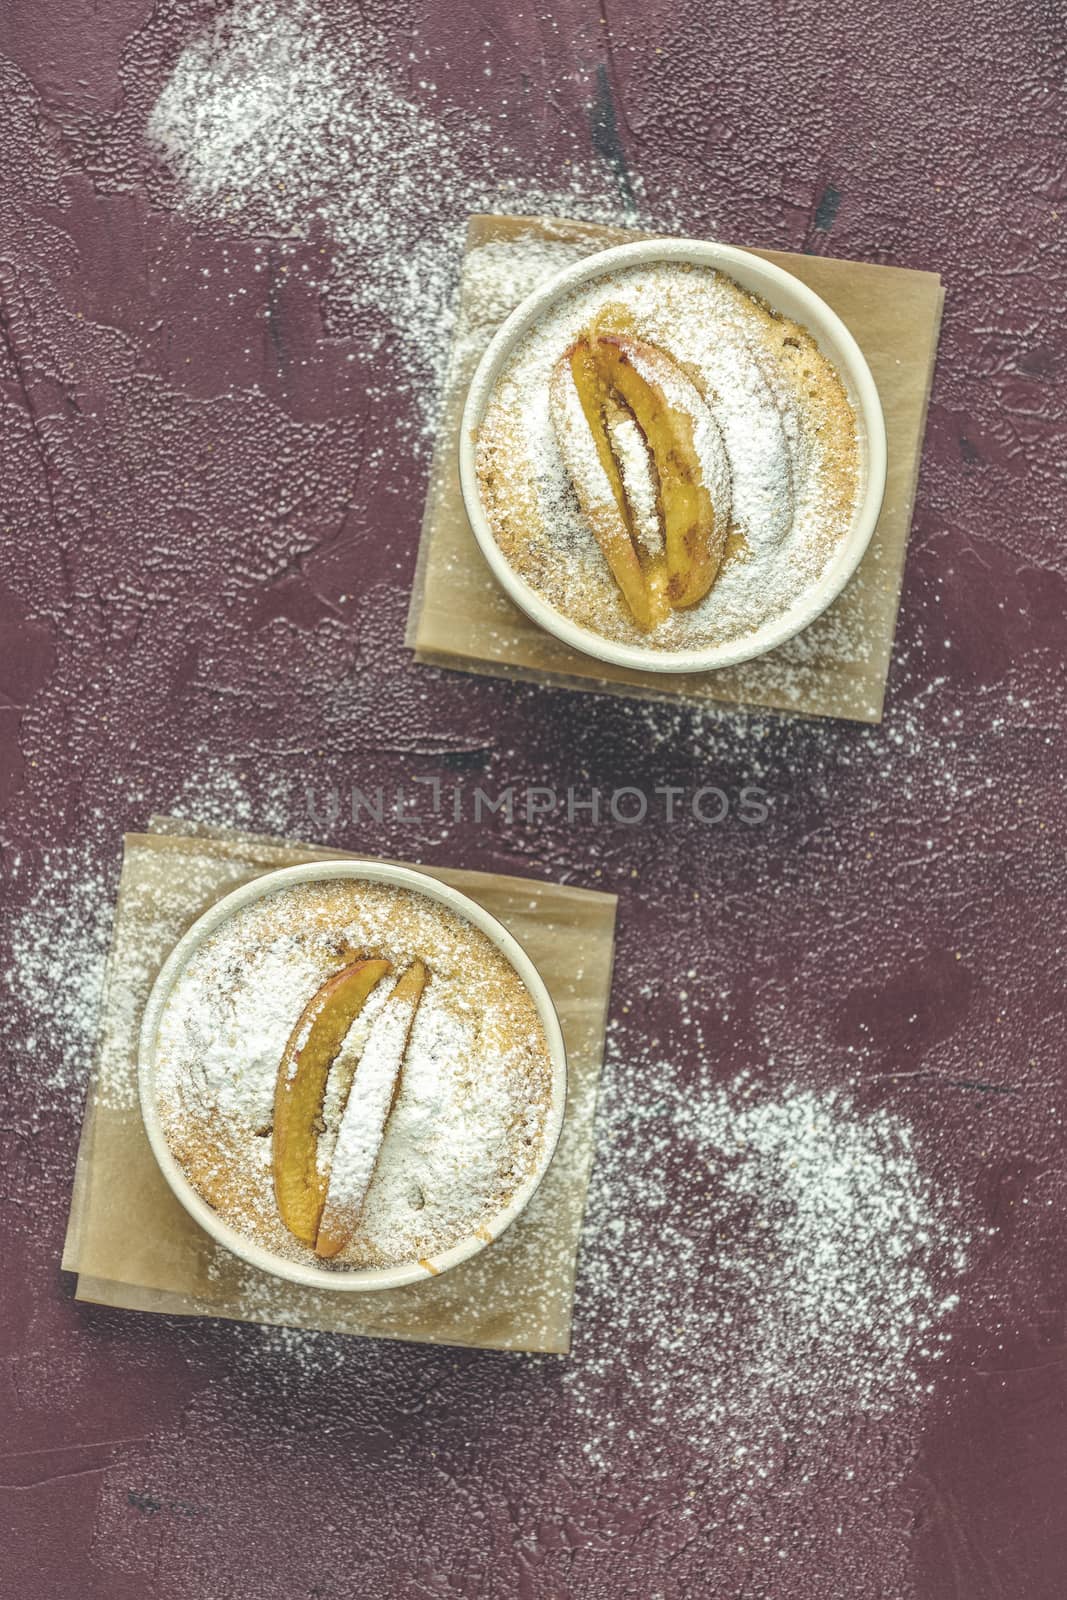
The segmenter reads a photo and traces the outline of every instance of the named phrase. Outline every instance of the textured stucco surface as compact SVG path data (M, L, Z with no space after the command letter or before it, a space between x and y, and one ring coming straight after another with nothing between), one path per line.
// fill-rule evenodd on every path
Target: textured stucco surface
M0 22L0 759L5 925L18 930L0 1121L3 1274L0 1590L29 1600L384 1595L538 1600L712 1596L1060 1600L1067 1563L1067 1183L1063 1133L1064 675L1064 21L1055 5L689 2L499 5L334 0L329 13L410 98L505 128L511 173L582 157L616 206L639 174L648 210L696 233L940 270L948 298L884 726L716 720L415 669L401 645L427 463L407 449L415 400L391 379L389 353L334 319L299 271L274 271L247 230L194 229L140 135L179 49L218 9L202 0L7 0ZM320 1339L299 1348L249 1329L105 1313L76 1305L57 1267L85 1086L76 1045L81 940L98 932L121 832L176 804L202 815L412 858L549 875L621 892L612 1071L654 1049L680 1080L783 1060L812 1085L857 1084L862 1103L907 1116L925 1164L961 1193L978 1235L920 1423L858 1418L825 1433L813 1480L779 1476L743 1505L635 1400L620 1398L628 1431L604 1468L584 1455L577 1386L552 1362ZM470 823L310 824L304 786L406 784L417 774L468 784L763 784L775 801L763 827ZM574 1364L612 1351L612 1303L580 1291ZM41 970L26 982L27 906Z

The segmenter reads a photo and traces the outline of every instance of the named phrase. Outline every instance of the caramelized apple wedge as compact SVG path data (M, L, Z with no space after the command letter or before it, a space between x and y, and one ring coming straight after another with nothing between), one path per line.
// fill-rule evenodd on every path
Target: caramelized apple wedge
M663 600L664 577L644 567L634 542L632 513L608 432L606 412L612 398L597 369L588 340L580 340L556 363L550 383L550 406L552 421L562 458L577 492L580 505L636 624L646 632L663 619L669 608Z
M274 1189L280 1215L291 1232L304 1243L314 1246L326 1192L325 1183L317 1169L318 1130L329 1072L347 1034L375 985L392 969L389 961L364 959L348 965L325 982L308 1003L292 1031L281 1061L275 1087L272 1151Z
M700 393L681 367L664 350L623 332L597 331L592 347L592 361L602 385L621 399L636 420L651 453L658 479L666 554L668 602L676 608L694 605L708 593L719 571L729 528L731 509L731 480L729 464L717 425Z
M402 1068L414 1020L429 975L423 963L417 959L401 976L370 1028L340 1123L315 1247L317 1255L327 1260L336 1256L352 1236L374 1173L388 1121L399 1090Z

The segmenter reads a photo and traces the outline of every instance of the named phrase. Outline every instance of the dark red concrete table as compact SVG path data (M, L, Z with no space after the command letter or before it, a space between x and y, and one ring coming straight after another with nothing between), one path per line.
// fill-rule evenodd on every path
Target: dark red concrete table
M1064 555L1064 24L1052 5L711 5L700 0L526 7L338 0L326 9L399 90L459 131L480 115L498 131L479 159L544 190L573 158L618 210L642 178L646 210L701 234L940 270L949 298L884 726L700 719L415 669L400 644L427 463L389 440L411 437L416 402L360 327L325 328L314 292L245 226L196 232L155 173L138 132L182 45L211 19L210 2L7 0L0 21L3 120L0 177L0 722L5 904L16 949L4 1066L0 1591L24 1597L574 1597L733 1596L1057 1600L1067 1591L1067 1434L1062 924ZM678 1079L763 1065L770 1045L812 1084L853 1083L863 1104L899 1111L979 1232L918 1424L857 1419L828 1443L814 1494L781 1476L742 1506L662 1417L620 1398L629 1435L604 1466L585 1457L577 1395L606 1408L612 1385L564 1381L558 1363L325 1339L295 1343L248 1328L107 1313L76 1305L57 1267L83 1098L92 983L119 838L156 808L307 834L305 787L393 785L435 775L460 784L763 784L775 798L767 824L718 828L415 823L319 827L337 845L617 887L622 896L611 1084L627 1061L665 1059ZM613 1302L580 1287L574 1371L614 1359ZM768 1042L761 996L788 997ZM683 1021L676 979L695 969ZM772 1562L753 1527L785 1551Z

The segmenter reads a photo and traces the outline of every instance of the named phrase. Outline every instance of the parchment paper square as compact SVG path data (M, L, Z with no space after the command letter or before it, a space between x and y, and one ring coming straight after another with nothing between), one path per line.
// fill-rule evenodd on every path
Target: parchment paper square
M100 1043L78 1157L62 1267L78 1275L77 1298L117 1307L179 1315L199 1315L434 1343L559 1353L569 1349L577 1250L593 1149L593 1121L603 1050L614 946L615 896L529 879L412 865L472 896L510 929L534 959L557 1006L568 1050L570 1077L565 1127L553 1165L525 1213L489 1249L436 1279L395 1290L343 1295L302 1289L248 1267L213 1242L175 1199L157 1167L141 1123L136 1086L137 1037L147 995L160 966L184 929L229 891L279 866L337 858L346 853L197 827L175 819L157 818L147 834L127 835L104 996Z
M505 316L541 281L562 266L614 243L650 236L554 219L477 215L468 225L459 311L422 531L406 640L420 663L638 698L777 710L874 722L881 719L943 304L943 289L937 274L763 249L752 252L787 269L826 300L852 331L869 363L881 395L888 435L888 476L884 504L871 545L856 575L832 607L803 633L766 656L719 672L665 677L601 664L571 649L539 628L507 600L484 562L465 516L458 478L458 435L463 402L478 359Z

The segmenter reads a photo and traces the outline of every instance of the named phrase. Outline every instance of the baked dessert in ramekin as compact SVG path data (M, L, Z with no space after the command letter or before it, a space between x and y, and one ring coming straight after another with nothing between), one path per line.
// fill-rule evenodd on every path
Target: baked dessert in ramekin
M372 1289L432 1277L490 1243L522 1210L550 1162L562 1122L566 1081L563 1042L550 998L529 959L502 926L466 897L426 875L381 864L345 861L273 872L227 898L197 922L170 957L153 991L142 1032L141 1093L147 1131L167 1178L198 1221L237 1254L286 1278L328 1287Z
M808 624L840 591L860 560L875 525L884 485L886 441L877 392L861 352L833 311L788 273L744 251L686 241L651 241L603 251L560 273L519 307L493 340L472 383L462 426L460 465L465 504L482 551L514 600L558 638L604 660L654 671L699 671L759 655Z

